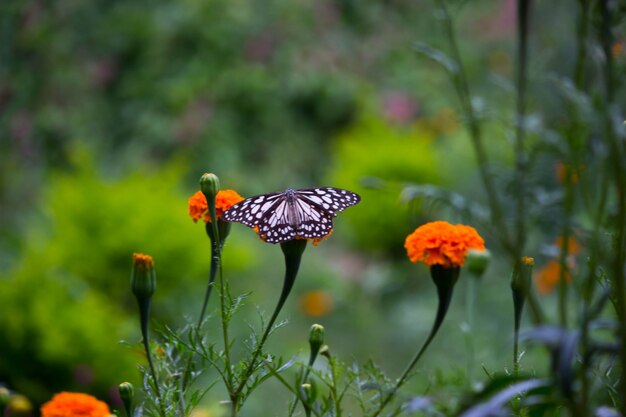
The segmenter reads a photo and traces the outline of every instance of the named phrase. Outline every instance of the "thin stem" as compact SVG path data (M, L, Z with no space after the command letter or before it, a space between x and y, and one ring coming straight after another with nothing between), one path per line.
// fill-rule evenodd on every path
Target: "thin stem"
M337 380L336 363L334 357L331 357L330 360L331 374L332 382L331 391L334 399L335 413L335 417L341 417L342 411L339 397L337 391Z
M474 315L474 307L476 295L476 286L479 278L471 275L467 281L466 296L466 319L465 338L467 354L467 377L469 385L471 386L473 379L474 357L473 331Z
M228 324L229 320L228 315L226 312L226 284L223 276L221 254L221 249L218 243L215 247L218 260L219 279L220 289L220 301L221 323L222 332L224 347L224 361L228 381L227 388L229 391L231 398L231 403L233 399L231 390L233 382L233 372L231 364L230 351L230 341L228 331ZM219 242L219 232L215 221L212 222L213 232L216 239Z
M487 196L492 218L497 230L501 231L498 238L503 246L510 254L515 257L515 249L510 241L504 219L501 204L497 195L496 188L493 182L493 178L489 168L490 166L483 142L481 128L472 104L471 94L469 89L466 72L464 68L456 38L456 36L450 15L446 5L445 0L436 0L444 25L445 32L450 46L452 57L457 66L457 70L452 78L455 87L460 100L462 109L468 121L468 127L478 166L481 177Z
M283 244L282 248L285 255L285 262L286 268L283 286L279 299L272 315L260 340L256 347L248 364L242 375L241 379L235 390L231 393L231 397L235 403L238 411L240 396L248 381L252 375L257 365L257 360L272 329L276 320L288 297L295 281L300 264L302 252L307 242L306 240L294 240ZM300 252L294 257L293 253L289 255L287 253L286 245L290 245L293 252L294 247L299 248Z
M205 316L212 289L215 283L217 272L219 268L220 251L221 247L219 249L217 241L211 240L211 260L210 265L209 278L205 294L201 311L197 325L198 333L200 330L200 328ZM207 227L209 226L207 223Z
M214 286L217 273L219 266L219 262L220 256L218 256L219 250L215 241L211 238L211 257L209 274L209 278L201 311L198 321L196 325L195 334L201 344L201 339L200 332L202 323L203 323L213 286ZM191 355L187 361L184 369L182 382L183 390L188 386L193 358ZM205 226L207 230L211 227L211 223L207 223Z
M518 0L518 14L517 19L518 33L517 74L516 91L517 89L515 144L515 174L517 189L515 194L516 198L516 233L515 258L517 260L521 257L524 249L526 238L525 211L526 189L526 180L527 162L524 147L526 128L525 118L526 112L527 57L528 20L530 5L530 0Z
M567 278L569 274L569 269L567 261L569 252L569 244L571 232L571 218L573 210L573 204L574 200L572 179L572 168L569 166L565 166L565 197L563 211L564 226L561 235L562 242L560 249L560 257L559 262L561 266L559 276L559 295L558 300L559 318L560 326L566 329L568 321L567 319L568 289Z
M310 371L314 363L317 356L317 353L311 351L309 358L308 364L303 376L299 381L297 385L298 385L299 388L304 382L305 384L310 374ZM296 397L292 406L289 413L289 417L293 416L293 414L295 411L298 401L298 397L296 394Z
M377 417L389 403L398 391L408 379L409 375L436 335L445 317L452 298L454 286L458 278L460 272L460 268L446 268L439 265L431 266L431 276L436 285L438 294L438 306L434 322L428 337L420 349L409 363L391 391L383 400L372 416Z
M160 389L156 371L153 362L151 351L149 345L149 338L148 325L150 314L150 300L140 299L138 297L138 301L140 313L140 324L144 349L145 350L157 397L160 412L162 417L165 417L165 411L163 399Z
M614 128L612 114L616 87L613 58L611 48L614 39L611 30L613 19L610 8L609 0L600 0L599 5L602 22L600 36L605 58L604 74L605 92L605 107L602 112L604 119L604 131L610 146L617 198L617 214L616 236L614 256L612 262L612 269L616 300L616 306L619 325L620 351L621 370L626 369L626 288L624 267L626 252L626 169L624 165L624 151L622 143ZM620 378L619 385L619 392L626 392L626 378ZM621 413L626 415L626 402L621 403Z

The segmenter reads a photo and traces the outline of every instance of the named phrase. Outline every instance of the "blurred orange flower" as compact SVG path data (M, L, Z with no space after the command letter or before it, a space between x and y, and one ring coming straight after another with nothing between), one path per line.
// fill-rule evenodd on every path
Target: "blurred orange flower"
M613 44L611 50L612 48L612 53L614 58L616 58L620 56L620 55L624 50L624 41L618 41Z
M55 396L41 407L41 417L109 417L111 413L107 404L90 395L81 393L61 392Z
M194 195L189 198L188 205L189 214L196 223L202 217L205 223L211 222L208 210L208 206L205 195L201 191L197 191ZM216 196L216 215L218 219L221 217L224 212L237 203L245 199L235 191L231 190L220 190Z
M447 267L459 267L464 264L465 258L469 249L484 250L485 248L483 239L473 227L464 225L453 225L444 221L436 221L422 225L406 238L405 245L409 259L414 263L419 262L424 262L427 266L440 265Z
M579 243L572 237L570 237L572 236L568 237L567 246L567 253L570 255L576 255L580 253L581 251L581 247ZM563 237L559 236L556 240L554 244L558 249L560 251L563 247Z
M556 285L560 282L561 272L562 268L560 263L555 260L550 260L543 268L539 270L535 276L535 282L538 292L543 295L551 293ZM571 281L571 277L568 271L565 275L565 280L568 285Z
M300 297L299 302L301 310L305 315L312 317L320 317L328 314L334 309L334 301L331 295L325 291L318 290L314 291L310 291L303 293Z
M584 167L579 167L565 164L562 162L557 162L555 169L557 178L560 183L565 183L567 172L569 168L570 172L570 178L572 184L577 184L579 181L579 175L581 171L582 171Z

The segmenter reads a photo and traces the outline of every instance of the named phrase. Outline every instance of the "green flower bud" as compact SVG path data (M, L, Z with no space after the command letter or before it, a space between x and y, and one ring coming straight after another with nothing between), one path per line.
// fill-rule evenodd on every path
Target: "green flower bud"
M312 354L317 354L324 342L324 327L319 324L313 324L310 329L309 338L310 349Z
M477 278L479 278L483 275L489 264L491 260L491 253L488 249L483 250L469 249L465 262L465 266L468 272Z
M0 410L1 410L7 405L9 401L11 396L10 392L6 387L2 386L0 386Z
M132 384L128 382L124 382L119 385L118 390L126 411L128 417L132 417L132 403L134 395L134 388Z
M308 405L311 405L314 401L315 399L314 390L311 384L309 383L305 383L301 385L301 389L304 402Z
M29 399L25 396L18 394L14 394L10 399L8 403L6 412L6 416L15 417L26 417L30 416L33 410L33 406Z
M154 262L151 256L138 253L133 253L133 268L131 274L131 288L133 293L137 298L139 300L149 300L153 294L156 288L156 275L154 267Z
M215 174L211 173L204 173L200 179L200 188L203 193L207 197L207 201L214 200L218 193L220 189L220 185L219 178Z
M331 358L331 355L330 350L328 345L322 345L320 349L319 350L319 354L329 359Z

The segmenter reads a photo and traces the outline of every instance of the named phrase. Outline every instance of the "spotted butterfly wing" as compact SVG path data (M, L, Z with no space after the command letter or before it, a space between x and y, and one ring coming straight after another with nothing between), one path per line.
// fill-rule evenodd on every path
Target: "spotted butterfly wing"
M283 193L274 193L255 196L234 205L223 214L223 220L242 223L255 229L261 238L269 243L277 243L300 238L322 238L328 235L333 229L332 218L348 207L356 204L361 200L358 195L349 191L330 187L295 190L288 189Z

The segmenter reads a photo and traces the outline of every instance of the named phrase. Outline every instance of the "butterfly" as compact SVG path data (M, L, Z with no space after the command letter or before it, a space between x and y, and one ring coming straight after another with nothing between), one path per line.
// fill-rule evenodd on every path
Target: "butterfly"
M251 197L234 205L222 214L222 219L231 222L238 222L253 228L262 239L269 243L278 243L300 238L322 238L330 234L333 228L332 220L338 213L358 203L361 199L359 195L347 190L329 187L321 187L298 190L288 189L284 192L264 194Z

